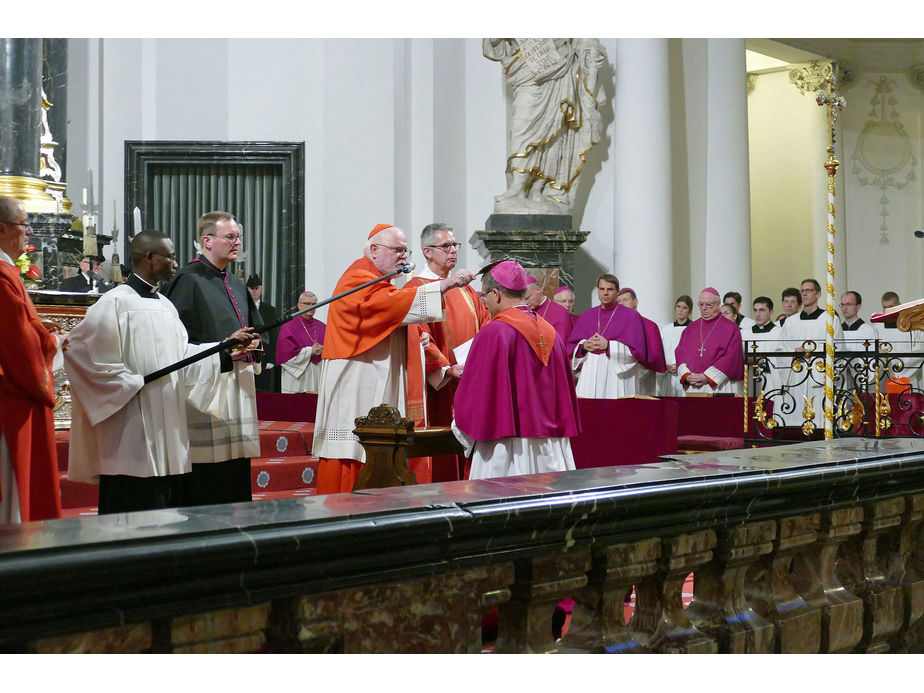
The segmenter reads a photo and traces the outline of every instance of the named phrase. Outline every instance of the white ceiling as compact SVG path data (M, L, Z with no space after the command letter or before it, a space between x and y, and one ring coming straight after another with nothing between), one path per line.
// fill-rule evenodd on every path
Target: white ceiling
M789 63L802 63L814 60L826 60L838 62L862 72L903 72L913 67L924 65L924 39L909 38L807 38L787 39L747 39L746 45L748 50L759 55ZM752 70L749 63L748 72L771 69L763 65ZM762 65L758 59L754 58L754 65Z

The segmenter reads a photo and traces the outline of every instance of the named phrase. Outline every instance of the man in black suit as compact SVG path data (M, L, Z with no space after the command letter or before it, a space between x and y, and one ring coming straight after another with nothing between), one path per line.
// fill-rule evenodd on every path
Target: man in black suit
M261 333L265 351L261 374L255 377L256 390L262 392L281 392L281 376L280 369L275 366L279 327L267 333ZM246 283L247 288L265 326L279 319L278 311L274 306L262 300L263 291L262 280L259 275L254 274L249 277Z

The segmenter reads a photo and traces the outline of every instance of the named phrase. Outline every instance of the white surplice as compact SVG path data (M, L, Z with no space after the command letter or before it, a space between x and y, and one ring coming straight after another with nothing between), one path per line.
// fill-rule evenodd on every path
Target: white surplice
M383 403L394 407L406 416L406 385L407 329L399 327L387 338L365 352L349 359L322 359L321 371L312 455L329 459L352 459L365 463L365 452L354 433L355 419L367 415L370 409ZM432 282L418 287L415 299L403 320L402 325L440 321L444 319L439 282Z
M585 340L580 340L572 356L572 366L577 378L575 389L578 398L615 398L639 394L644 386L643 378L649 371L640 364L631 353L629 347L622 343L614 340L609 340L609 353L587 353L581 354Z
M70 347L64 358L72 394L72 419L69 449L68 479L98 484L100 474L150 477L183 474L191 471L187 425L187 402L201 411L216 415L225 396L227 376L221 374L218 353L144 386L144 376L207 348L214 344L189 345L186 331L172 303L158 294L156 298L144 298L124 283L104 294L69 335Z
M741 329L741 336L747 365L749 359L766 362L766 366L763 371L766 381L762 388L763 392L767 393L780 387L781 380L780 375L789 367L790 359L754 356L752 348L756 342L758 352L762 353L783 351L785 347L782 337L782 328L773 321L771 330L767 332L754 332L752 328L757 324ZM751 362L749 376L753 383L755 364ZM756 396L760 394L760 390L756 391L749 390L750 396Z
M576 469L569 437L547 438L519 438L511 437L488 440L476 440L467 435L458 428L453 420L451 427L453 433L463 447L463 454L471 459L470 480L495 478L511 476L552 472L572 471Z
M780 382L794 399L795 406L793 412L785 413L780 409L774 410L781 415L786 426L801 426L805 420L803 414L806 401L812 402L815 410L814 423L819 430L824 427L824 388L825 372L817 370L815 366L807 374L805 360L798 359L785 359L780 375ZM825 359L826 326L828 317L826 312L822 312L816 319L801 319L802 312L789 317L782 326L781 337L785 351L791 352L801 347L806 340L811 340L815 343L813 358ZM845 349L843 332L839 319L835 319L834 330L834 340L835 352ZM801 365L802 369L797 371L792 369L792 364Z
M315 363L311 362L313 347L309 345L302 348L300 352L291 359L281 365L281 389L282 393L318 392L322 362Z
M673 322L667 323L660 328L666 366L676 365L675 350L679 343L683 330L691 323L689 322L681 326L676 326ZM676 372L657 373L657 395L662 396L684 396L684 391Z

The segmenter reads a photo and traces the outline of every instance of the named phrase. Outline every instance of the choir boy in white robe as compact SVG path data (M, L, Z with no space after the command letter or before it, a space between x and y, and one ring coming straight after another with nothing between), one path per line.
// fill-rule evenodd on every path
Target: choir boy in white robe
M692 296L682 295L675 301L675 321L664 324L661 328L661 334L666 366L666 371L658 375L658 396L683 396L683 388L678 379L675 351L683 331L691 323L690 316L693 306Z
M777 317L777 324L782 328L785 322L790 316L795 315L801 310L802 304L801 294L799 289L795 287L787 287L781 294L781 302L783 309L783 314Z
M813 359L825 356L826 330L827 318L825 310L817 305L821 295L821 288L817 280L809 278L802 282L800 292L803 308L801 312L788 318L782 328L782 335L785 350L791 352L804 352L803 345L808 339L814 342ZM799 359L793 359L789 368L781 372L781 381L795 401L793 411L788 413L780 411L785 426L801 426L805 420L803 413L807 398L814 408L815 413L814 420L816 427L824 427L824 372L813 367L807 371L805 360L801 361L802 370L792 370L792 364L799 365ZM834 321L834 341L835 351L844 349L843 332L839 320Z
M847 291L840 297L840 309L844 319L840 324L844 334L844 342L846 351L871 352L875 349L875 344L878 337L877 332L871 324L865 322L858 314L862 306L862 296L856 291ZM835 383L835 388L840 387L845 389L857 386L862 390L866 390L870 384L874 389L874 381L862 376L858 381L856 375L865 373L873 378L874 368L870 362L866 362L860 357L850 360L845 369L843 383Z
M173 304L158 292L158 282L172 279L177 268L172 241L157 231L142 231L131 240L131 251L134 271L127 281L111 290L89 308L84 319L69 333L65 364L73 397L68 472L69 480L99 484L99 514L186 506L186 484L191 468L186 412L186 403L207 414L218 415L227 377L220 374L222 362L230 372L232 355L215 354L145 385L144 376L214 345L189 345L186 332ZM244 346L256 337L251 328L238 330L230 336Z
M757 365L761 365L765 379L762 385L758 382L758 391L751 393L757 395L760 390L768 392L779 387L779 377L781 367L788 366L788 360L752 356L755 350L763 353L783 350L783 344L781 340L781 328L772 319L774 306L772 300L765 296L760 296L753 301L753 326L746 328L741 328L741 335L746 357L752 368Z

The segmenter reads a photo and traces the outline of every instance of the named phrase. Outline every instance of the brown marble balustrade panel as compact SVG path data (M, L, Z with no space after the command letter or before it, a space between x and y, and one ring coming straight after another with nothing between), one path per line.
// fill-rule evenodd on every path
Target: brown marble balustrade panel
M152 647L152 631L149 623L143 623L121 627L104 629L36 640L29 644L28 652L40 654L74 654L85 653L108 654L134 654L150 652Z
M388 654L411 653L480 653L482 648L481 631L482 617L493 604L509 596L508 586L513 582L514 565L510 562L450 572L428 578L380 584L280 601L274 607L270 649L279 652L324 653L381 653Z
M155 629L155 652L198 654L233 654L257 652L265 648L266 634L271 604L265 603L242 608L235 608L174 617L164 624L159 624Z

